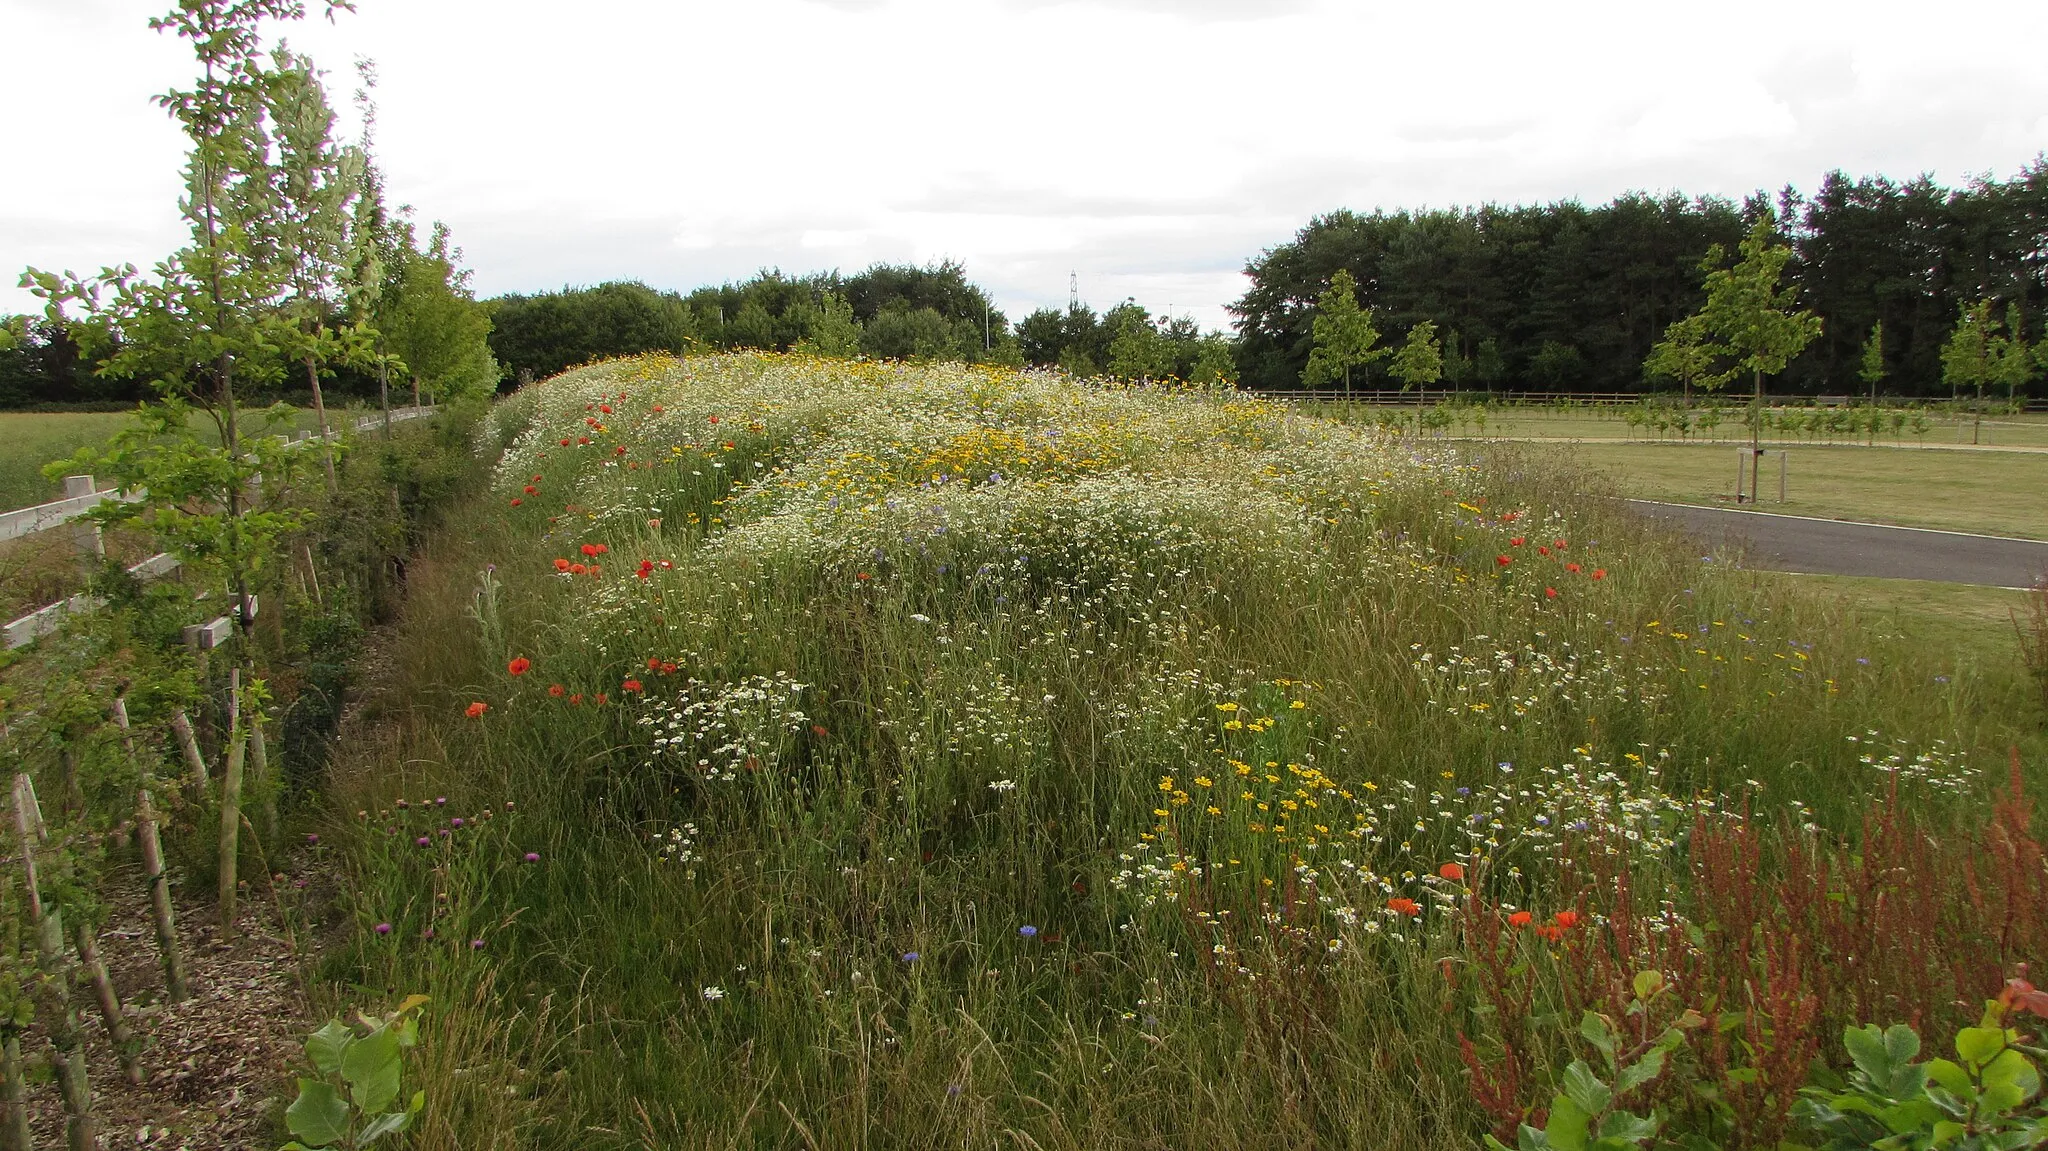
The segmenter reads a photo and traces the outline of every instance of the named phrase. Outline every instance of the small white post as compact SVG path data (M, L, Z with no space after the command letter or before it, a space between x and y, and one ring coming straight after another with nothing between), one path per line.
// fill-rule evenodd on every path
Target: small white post
M1786 486L1788 467L1788 452L1782 450L1778 453L1780 457L1779 480L1779 491L1778 502L1782 503L1786 502Z
M75 540L81 552L98 556L106 555L102 531L97 523L85 522L74 525ZM90 475L66 476L63 481L63 496L67 499L91 496L97 491L94 477Z

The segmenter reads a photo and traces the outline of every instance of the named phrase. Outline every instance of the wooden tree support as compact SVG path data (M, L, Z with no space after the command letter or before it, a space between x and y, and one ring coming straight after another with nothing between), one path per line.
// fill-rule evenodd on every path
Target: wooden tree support
M168 996L172 1003L182 1002L189 994L185 979L168 879L164 862L157 817L149 787L140 788L137 808L138 838L141 848L145 882L149 890L153 919ZM113 707L114 719L126 738L131 725L123 699L116 698ZM133 739L127 739L129 756L134 759Z
M33 1151L34 1142L28 1121L28 1113L19 1035L9 1034L0 1045L0 1108L4 1108L4 1114L0 1114L0 1151Z
M20 840L32 923L35 928L46 1001L45 1018L52 1048L51 1061L67 1116L67 1145L71 1151L96 1151L100 1146L93 1112L84 1050L78 1018L72 1002L70 966L66 963L61 910L43 905L35 856L46 834L30 777L24 772L15 776L13 798L15 820Z
M110 1041L122 1066L124 1074L131 1085L140 1087L145 1080L136 1045L122 1012L121 1004L106 967L97 950L96 928L82 916L73 926L73 936L81 966L85 968Z
M220 937L224 940L234 939L236 932L237 868L241 814L240 809L246 737L242 707L241 668L230 671L230 731L221 793L218 870L218 903L220 919Z
M207 788L210 780L205 758L200 749L190 720L184 709L173 710L171 723L194 784L202 795Z

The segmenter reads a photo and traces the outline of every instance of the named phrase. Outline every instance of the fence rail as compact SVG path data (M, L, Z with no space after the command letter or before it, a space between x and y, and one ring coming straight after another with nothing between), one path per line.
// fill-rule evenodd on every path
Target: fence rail
M65 476L62 499L0 514L0 543L67 526L78 531L81 550L104 555L104 548L97 525L74 523L77 517L106 501L140 502L148 497L145 491L98 490L93 476ZM21 647L55 630L67 616L98 607L102 600L82 592L43 607L5 624L1 631L6 649ZM166 553L159 553L127 568L130 574L143 579L163 578L179 569L179 561ZM392 409L389 421L397 423L430 415L436 409L430 405ZM380 413L356 419L353 430L359 433L383 427L385 416ZM288 447L314 442L322 437L307 433L297 436L279 436ZM330 430L324 438L332 441L341 435L341 429Z

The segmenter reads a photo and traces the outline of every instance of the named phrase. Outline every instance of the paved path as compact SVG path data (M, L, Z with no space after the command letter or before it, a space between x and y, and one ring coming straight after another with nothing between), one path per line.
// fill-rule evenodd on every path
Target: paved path
M1630 508L1656 519L1670 522L1705 543L1742 547L1747 566L1792 572L1928 580L2002 587L2028 587L2048 572L2048 542L1794 516L1628 499Z

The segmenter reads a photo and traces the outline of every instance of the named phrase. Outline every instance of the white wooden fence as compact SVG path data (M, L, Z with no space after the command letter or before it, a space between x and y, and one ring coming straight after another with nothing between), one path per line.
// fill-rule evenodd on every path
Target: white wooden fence
M140 502L146 498L146 492L98 491L93 476L66 476L63 497L55 501L0 514L0 543L50 530L68 528L75 532L80 550L104 556L104 545L98 525L75 523L76 518L104 501ZM4 647L9 649L21 647L55 630L66 616L99 607L99 598L82 593L45 606L4 625ZM129 573L144 579L160 578L176 572L180 563L167 553L158 553L128 568ZM186 630L188 643L208 648L227 634L226 616ZM391 410L390 418L393 423L419 418L433 413L432 405ZM359 433L383 426L382 413L357 419L354 428ZM314 442L318 437L308 434L281 437L289 447ZM328 432L328 439L338 438L339 430Z

